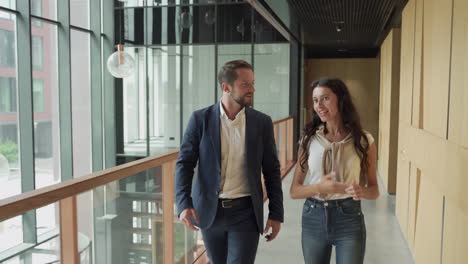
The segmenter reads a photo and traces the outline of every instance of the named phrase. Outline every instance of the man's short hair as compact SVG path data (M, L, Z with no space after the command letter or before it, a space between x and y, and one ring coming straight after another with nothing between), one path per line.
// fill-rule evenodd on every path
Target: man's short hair
M231 85L233 85L234 81L238 78L236 71L238 69L244 68L249 69L253 71L253 67L247 62L243 60L234 60L232 61L226 62L221 68L217 75L218 81L220 85L221 86L223 82L225 82Z

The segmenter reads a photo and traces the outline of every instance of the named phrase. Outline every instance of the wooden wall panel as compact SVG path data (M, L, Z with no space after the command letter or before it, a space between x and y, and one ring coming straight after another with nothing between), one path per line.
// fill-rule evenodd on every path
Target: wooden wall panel
M309 109L313 108L311 93L308 88L312 81L324 76L337 77L343 80L347 85L353 98L355 104L359 112L363 126L366 129L373 135L376 140L376 145L378 140L379 104L378 100L379 96L379 59L309 59L305 61L305 71L304 78L306 87L305 91L304 102L305 107Z
M417 214L415 234L414 253L416 263L433 264L440 264L441 258L442 236L443 204L443 196L429 178L424 175L427 171L423 171L421 177L419 198L417 208Z
M396 201L395 212L401 227L402 232L408 241L409 235L408 231L409 207L409 203L411 191L410 191L411 164L406 152L405 148L407 145L406 141L408 140L406 133L408 132L403 128L399 127L399 135L398 148L399 148L397 164L397 176Z
M467 17L468 11L468 1L464 0L454 0L453 32L452 37L451 71L450 85L449 128L449 139L457 143L468 149L468 88L468 21Z
M408 205L408 218L407 235L407 239L410 249L414 252L415 247L416 227L418 219L418 209L420 189L421 174L421 170L415 167L416 166L411 166L410 169L409 183L408 190L409 188Z
M412 105L413 85L414 63L415 31L415 0L410 0L403 11L402 17L401 40L401 64L400 68L405 70L400 70L400 83L399 120L404 123L411 124L412 112Z
M445 206L444 228L443 239L443 248L442 255L443 263L465 263L468 259L468 251L465 246L468 245L468 215L460 211L450 199L446 199Z
M423 78L423 120L423 128L442 138L446 138L447 132L448 100L449 82L450 64L452 8L452 0L445 1L435 0L425 0L423 9L424 11L423 20L424 24L423 31L423 67L424 71Z
M414 29L414 63L412 69L407 66L403 68L402 66L402 71L411 70L414 72L413 80L412 101L412 110L411 123L414 127L419 128L423 127L423 86L423 42L423 15L424 0L413 0L415 9L414 16L415 14L414 22L415 20Z
M468 83L467 65L468 57L468 2L464 0L410 0L403 11L402 22L402 34L400 114L400 128L396 212L403 232L406 236L417 263L465 263L468 258L466 247L468 243L468 200L465 195L468 184L468 114L468 94L465 90ZM406 171L410 171L408 178Z
M414 57L415 35L415 0L410 0L403 11L402 16L401 41L401 56L400 87L399 110L399 120L400 124L405 124L410 125L412 117L413 91ZM403 233L408 241L409 190L410 182L410 165L405 148L407 137L406 130L399 126L398 149L397 174L396 199L396 215L400 224Z
M391 114L390 110L391 104L391 59L392 53L393 31L391 31L383 43L380 50L380 85L379 108L379 118L378 151L378 167L379 174L383 182L385 188L388 192L388 181L389 183L388 167L390 156L389 157L390 135L390 122Z
M396 180L398 141L399 102L400 78L400 29L392 29L384 41L381 47L380 79L379 122L379 141L378 170L388 193L395 194L396 188Z

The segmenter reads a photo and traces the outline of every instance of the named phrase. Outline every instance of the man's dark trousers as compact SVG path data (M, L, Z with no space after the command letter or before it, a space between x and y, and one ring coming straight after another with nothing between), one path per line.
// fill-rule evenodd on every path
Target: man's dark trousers
M234 199L234 202L219 200L216 216L212 225L208 228L201 230L208 255L213 264L253 264L254 262L259 240L259 234L252 203L250 197L245 197Z

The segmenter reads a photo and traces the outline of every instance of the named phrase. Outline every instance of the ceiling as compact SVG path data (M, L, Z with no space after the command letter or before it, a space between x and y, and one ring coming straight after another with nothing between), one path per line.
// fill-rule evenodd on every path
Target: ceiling
M287 0L289 16L284 14L284 3L282 6L275 4L276 0L259 0L264 5L274 14L305 47L305 56L309 58L358 57L375 57L378 53L380 45L392 27L399 27L401 19L401 11L408 0Z

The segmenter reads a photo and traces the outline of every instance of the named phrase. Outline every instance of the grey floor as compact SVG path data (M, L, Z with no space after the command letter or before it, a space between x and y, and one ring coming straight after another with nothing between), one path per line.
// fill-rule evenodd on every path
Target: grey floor
M363 200L363 210L365 217L367 232L367 243L365 261L366 264L413 264L414 262L406 242L402 234L394 212L395 204L395 197L386 194L382 189L379 199L373 201ZM283 181L283 186L285 213L285 222L278 237L273 242L266 242L262 237L259 246L256 261L257 264L286 263L291 264L304 263L302 256L301 244L300 242L301 216L303 200L292 200L289 196L289 189L293 176L294 168L290 173ZM332 260L333 264L336 262Z

